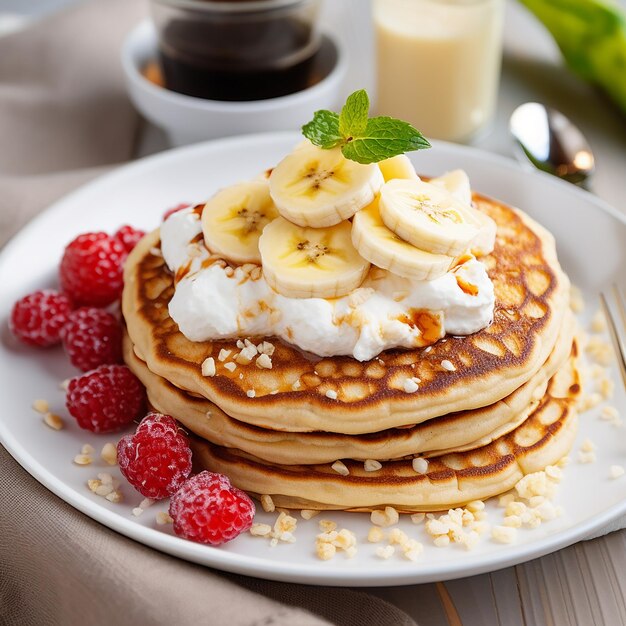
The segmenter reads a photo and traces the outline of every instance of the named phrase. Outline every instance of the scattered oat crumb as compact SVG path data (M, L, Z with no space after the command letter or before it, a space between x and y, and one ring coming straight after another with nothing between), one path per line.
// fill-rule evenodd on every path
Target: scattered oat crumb
M581 291L577 286L572 285L570 291L570 307L575 313L579 313L583 311L585 307L585 302Z
M606 331L607 329L606 319L603 310L599 308L596 312L592 318L590 326L591 330L596 333L601 333Z
M419 524L423 522L425 518L425 513L415 513L410 516L412 523L417 524Z
M237 367L237 364L233 362L229 362L224 364L224 368L231 372L231 373L234 372Z
M109 442L104 445L100 454L101 458L109 465L113 466L117 464L117 450L114 444Z
M564 468L568 466L571 461L570 457L566 455L559 460L556 465L560 468Z
M213 357L209 357L203 361L201 368L202 375L206 377L212 377L216 375L216 368L215 361Z
M588 438L586 438L582 443L580 449L584 452L591 452L596 450L596 445Z
M394 554L395 550L394 546L389 545L385 546L380 546L376 548L375 553L379 558L386 560L390 558Z
M91 464L92 462L92 458L90 455L86 454L79 454L75 456L73 460L74 464L82 466L86 466Z
M402 551L405 558L411 561L416 561L421 553L423 552L423 544L419 543L414 539L409 539L405 544L401 546Z
M173 522L173 520L170 515L166 512L161 511L156 514L156 521L158 525L163 525L168 524Z
M384 533L379 526L372 526L369 530L367 537L368 542L373 543L378 543L384 539Z
M456 369L456 368L452 362L446 359L445 359L441 361L441 366L444 370L452 372L457 370Z
M222 362L226 361L233 351L222 348L219 353L218 355L218 359L221 363Z
M397 510L392 507L388 506L383 510L376 510L372 511L370 517L372 524L383 527L388 527L397 524L399 520L399 515Z
M492 537L496 542L505 544L509 544L514 542L516 538L517 534L516 528L509 526L497 525L492 528Z
M417 457L412 460L412 467L415 472L422 475L427 473L429 464L428 460L422 457Z
M479 511L481 511L485 509L485 505L484 501L480 500L475 500L470 502L466 505L466 509L473 513Z
M324 533L328 533L336 530L337 526L336 522L331 520L323 519L319 521L318 526L320 531Z
M389 543L393 545L393 544L397 544L401 546L407 543L408 537L405 532L400 529L396 527L392 528L389 534Z
M275 505L271 496L266 494L267 495L262 495L260 499L262 507L265 512L270 512L270 513L275 511Z
M609 474L610 478L615 479L616 479L624 475L625 471L624 467L620 465L611 465L609 472Z
M256 364L259 368L266 369L272 369L272 361L270 357L266 354L261 354L256 360Z
M614 422L620 419L619 413L617 409L613 406L607 405L601 410L600 417L603 420L611 422Z
M37 399L33 401L32 407L36 412L41 414L45 414L49 412L49 404L47 400L41 399Z
M43 420L46 425L55 430L60 430L64 428L64 423L61 417L56 414L50 412L46 412L44 416Z
M252 398L256 397L256 393L254 389L250 389L246 391L246 393L247 397Z
M113 503L118 503L122 501L122 496L121 492L117 491L114 490L106 495L105 499Z
M404 392L408 393L412 393L416 392L419 388L419 386L412 378L408 378L404 380L403 387Z
M265 354L270 357L274 354L275 346L270 342L264 341L256 347L260 354Z
M608 400L613 397L615 388L615 384L613 380L608 377L605 377L599 380L598 386L598 390L604 400Z
M297 391L301 386L301 382L300 380L296 380L292 385L292 389L295 391Z
M144 511L145 510L139 507L136 507L132 509L132 515L137 517L143 514Z
M450 543L450 539L449 537L446 533L445 535L441 535L434 538L433 542L436 547L445 547L449 545Z
M340 460L334 462L331 467L334 471L343 476L346 476L350 474L349 470L345 464Z
M253 523L249 531L251 535L256 536L265 537L269 535L272 531L272 527L268 524L258 523Z
M87 455L91 455L95 452L95 448L90 444L87 443L83 445L81 449L81 453Z
M315 517L320 514L321 511L317 510L310 510L304 509L300 511L300 513L301 517L306 520L309 520Z
M330 389L326 391L325 396L330 399L335 400L337 399L338 395L336 391L331 389Z
M322 560L329 560L333 558L336 553L336 548L331 542L327 542L318 541L316 544L316 553L318 557Z
M584 464L590 464L596 462L596 453L593 451L587 452L583 451L579 451L578 458L579 463Z
M499 497L498 504L499 507L505 508L510 503L514 501L515 499L515 495L510 493L503 495Z
M367 472L371 472L380 470L382 468L382 464L379 461L371 459L367 459L364 463L364 470Z
M504 526L515 528L520 528L522 525L522 517L515 515L509 515L504 518L503 523Z
M598 335L590 336L585 349L591 358L601 365L608 366L611 362L613 358L613 350L612 346L609 342L605 341L603 337Z
M153 499L148 498L144 498L139 505L140 509L145 510L150 507L155 503L155 500Z

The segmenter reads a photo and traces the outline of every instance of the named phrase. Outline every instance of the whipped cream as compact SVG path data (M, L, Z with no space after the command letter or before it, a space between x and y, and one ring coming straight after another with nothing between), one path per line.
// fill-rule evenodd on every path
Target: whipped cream
M373 267L363 284L349 295L334 299L285 297L273 291L260 273L253 277L245 266L232 269L223 263L211 263L212 257L201 239L202 229L200 217L193 209L184 209L170 216L161 226L162 253L168 267L178 278L174 295L169 304L169 314L190 341L199 341L259 336L266 337L277 336L301 349L322 356L350 355L360 361L370 360L384 350L399 347L409 348L427 345L448 334L469 335L491 324L495 302L493 285L483 263L470 256L461 265L437 279L429 281L410 280Z

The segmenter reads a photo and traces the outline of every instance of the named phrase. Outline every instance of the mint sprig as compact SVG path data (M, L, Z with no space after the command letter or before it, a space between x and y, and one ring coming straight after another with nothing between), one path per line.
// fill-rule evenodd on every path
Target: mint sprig
M326 110L315 111L313 119L302 127L303 135L315 145L325 149L329 149L340 146L343 155L347 158L362 164L375 163L407 152L432 147L420 132L407 122L385 116L369 118L369 98L365 90L360 90L351 94L339 114Z

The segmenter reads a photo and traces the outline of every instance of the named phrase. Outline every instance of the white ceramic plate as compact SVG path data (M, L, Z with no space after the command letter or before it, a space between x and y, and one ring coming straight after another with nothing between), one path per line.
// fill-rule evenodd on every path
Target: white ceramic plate
M318 518L298 521L297 542L269 548L268 540L245 535L218 549L176 539L170 528L155 525L155 511L166 510L166 503L158 503L137 518L130 512L143 498L124 482L124 504L112 504L88 491L85 481L110 468L99 462L83 468L71 462L85 442L97 448L117 437L95 435L79 429L68 416L64 431L50 430L30 408L34 398L47 398L56 412L66 414L59 382L75 373L60 350L40 351L20 346L8 333L7 320L13 301L32 290L56 283L56 268L65 244L78 234L90 230L114 230L123 222L150 229L158 225L164 210L182 201L201 201L221 186L253 176L274 164L299 140L295 134L272 134L233 138L170 151L126 166L69 195L27 226L0 254L0 379L3 385L0 440L21 465L50 490L87 515L126 536L173 555L224 570L271 579L314 584L375 586L420 583L481 573L529 560L578 541L626 512L626 476L614 481L608 477L610 464L626 464L626 432L597 419L598 409L582 416L578 440L557 499L566 511L563 516L532 530L520 530L515 545L496 544L486 536L471 553L460 547L435 548L422 527L403 520L401 528L425 544L425 552L416 563L397 555L384 562L374 555L375 547L364 539L370 525L368 515L337 513L323 515L356 532L359 552L352 560L339 553L332 561L322 562L313 553ZM626 260L626 220L618 212L587 193L545 175L526 173L510 161L469 148L441 143L430 150L412 154L418 171L432 176L460 166L468 172L475 189L521 207L556 234L562 265L587 297L587 317L597 308L597 293L615 281L622 281ZM584 465L576 463L576 450L586 436L598 445L597 463ZM615 370L616 396L612 402L626 418L626 398ZM489 505L488 521L495 524L502 520L502 509ZM259 512L258 521L271 521L276 517Z

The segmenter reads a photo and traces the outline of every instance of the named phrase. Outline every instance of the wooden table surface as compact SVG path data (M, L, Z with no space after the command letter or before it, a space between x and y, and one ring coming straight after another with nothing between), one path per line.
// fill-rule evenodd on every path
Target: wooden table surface
M516 626L552 625L559 626L618 626L626 623L626 529L594 540L579 543L545 557L492 573L441 583L368 590L405 610L421 626L489 626L493 625ZM474 143L478 147L511 157L513 146L508 134L508 119L515 107L523 102L536 100L560 109L581 128L589 139L597 159L597 173L593 182L593 192L620 209L626 210L626 118L601 96L562 67L558 50L545 30L513 0L507 0L503 69L497 115L491 132ZM324 19L330 30L338 30L351 55L351 69L345 92L364 86L373 93L372 64L372 36L366 0L327 0ZM15 15L38 16L79 0L0 0L0 27L13 25ZM147 125L138 147L138 156L167 148L163 134ZM341 19L348 12L351 19ZM626 0L619 1L626 7Z

